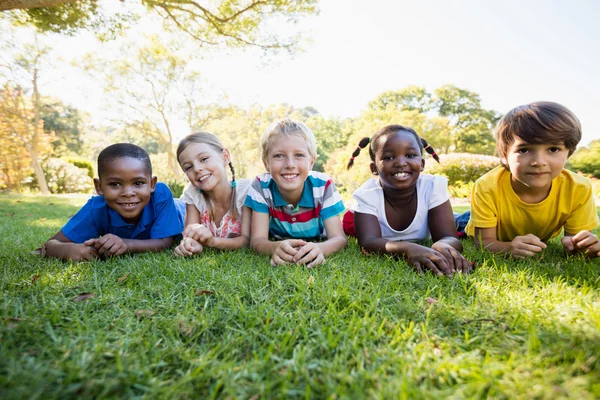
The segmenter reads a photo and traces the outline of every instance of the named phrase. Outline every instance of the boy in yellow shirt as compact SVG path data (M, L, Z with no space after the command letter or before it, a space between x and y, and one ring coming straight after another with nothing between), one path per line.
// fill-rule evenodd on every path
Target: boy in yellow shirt
M514 108L503 117L498 124L496 134L497 148L502 164L478 179L473 190L471 202L471 218L466 229L467 234L474 237L476 246L483 247L493 252L511 254L514 258L523 259L532 256L546 248L546 241L559 235L564 228L562 243L567 252L582 252L591 257L600 257L600 240L590 231L599 225L598 217L589 180L564 168L567 161L574 151L581 138L581 125L576 116L564 106L551 102L536 102Z

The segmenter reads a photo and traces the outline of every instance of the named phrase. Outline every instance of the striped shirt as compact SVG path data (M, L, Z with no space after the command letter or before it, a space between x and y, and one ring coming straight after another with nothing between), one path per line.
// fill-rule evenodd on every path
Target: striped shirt
M281 195L277 186L271 175L267 173L257 176L250 187L244 205L259 213L269 214L270 218L269 229L270 236L278 240L289 238L294 238L308 240L318 240L327 238L324 225L324 221L343 212L345 208L340 195L330 177L326 174L314 171L310 171L305 183L301 198L296 207L286 202Z

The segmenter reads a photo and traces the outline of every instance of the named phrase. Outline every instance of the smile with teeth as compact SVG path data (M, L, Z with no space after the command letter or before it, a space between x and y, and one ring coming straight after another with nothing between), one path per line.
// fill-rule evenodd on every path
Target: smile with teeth
M405 178L409 176L411 174L407 172L398 172L392 175L395 177L401 178Z
M211 175L212 174L209 174L205 175L199 178L198 181L199 182L201 183L202 182L209 178Z
M283 174L282 177L287 180L292 180L299 176L299 174Z
M120 206L127 209L134 208L140 203L135 202L137 203L119 203Z

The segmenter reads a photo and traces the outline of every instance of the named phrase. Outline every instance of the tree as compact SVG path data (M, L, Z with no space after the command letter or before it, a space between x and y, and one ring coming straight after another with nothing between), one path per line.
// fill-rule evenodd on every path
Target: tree
M72 106L65 104L58 99L46 97L43 97L40 112L43 123L44 131L48 134L54 133L55 139L53 143L55 153L60 154L69 154L71 155L80 154L83 148L83 137L84 121L85 115L79 110Z
M13 19L18 22L35 26L40 31L59 32L70 35L84 29L102 33L111 37L120 32L139 18L139 4L163 19L167 27L183 32L205 46L225 45L229 47L256 46L265 49L282 49L295 50L299 39L298 35L282 36L266 29L266 21L282 21L289 25L296 24L301 17L318 13L316 0L220 0L216 1L198 0L125 0L120 8L123 12L116 12L102 6L95 0L68 1L20 0L3 1L4 6L0 10L12 10Z
M583 147L577 150L571 157L568 162L569 168L575 171L590 174L597 178L600 178L600 138L591 142L587 147Z
M432 97L430 93L428 93L424 87L414 86L412 85L398 91L387 91L378 96L368 104L368 108L372 110L385 110L390 107L399 111L411 111L415 110L421 113L427 113L432 107Z
M495 148L495 141L492 134L492 129L501 116L493 110L486 110L482 108L480 96L474 92L459 88L453 85L446 85L439 88L434 91L434 107L439 115L449 119L451 130L451 135L455 152L468 152L475 153L492 154Z
M178 54L178 47L175 42L163 43L156 34L148 37L145 43L138 46L133 43L124 43L113 59L101 59L94 55L89 55L80 64L93 79L104 84L104 90L107 94L107 105L113 109L116 105L113 121L126 129L125 133L145 136L146 143L149 139L157 143L156 151L166 151L169 169L175 176L182 175L174 154L175 138L188 133L196 126L202 125L209 116L212 108L203 101L203 92L200 88L201 80L198 74L189 67L190 57ZM184 132L175 131L178 122L188 122Z
M41 109L42 103L39 88L40 75L46 66L47 58L50 49L39 41L37 35L31 43L16 43L12 37L7 37L0 48L0 78L4 78L4 83L0 91L0 118L5 130L1 133L7 138L13 138L19 141L30 158L32 167L40 189L43 194L50 194L40 163L41 158L50 153L52 149L48 145L52 135L43 131L43 121L41 117Z

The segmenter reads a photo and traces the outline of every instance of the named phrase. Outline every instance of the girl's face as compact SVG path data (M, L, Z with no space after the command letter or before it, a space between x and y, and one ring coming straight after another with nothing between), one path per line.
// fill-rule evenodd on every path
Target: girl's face
M178 159L181 167L194 187L206 192L209 192L219 185L229 184L226 171L227 166L230 160L229 152L226 148L221 152L217 151L214 147L204 143L190 143L180 154Z
M412 133L404 131L398 131L379 139L378 147L375 156L375 162L371 162L371 171L378 174L381 183L384 188L401 189L405 189L414 187L420 174L424 167L424 160L421 155L421 150L416 138Z

